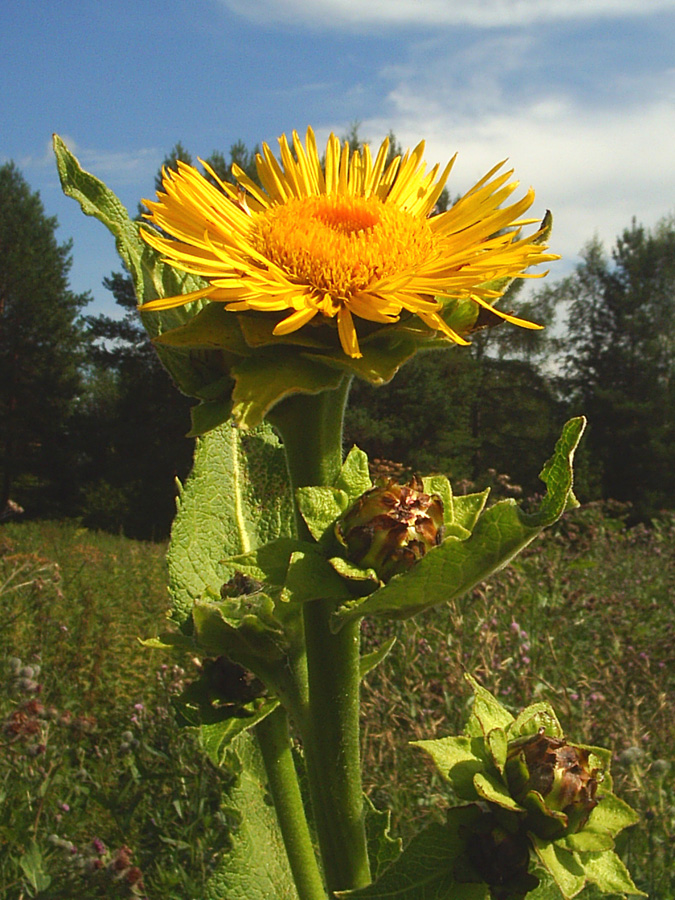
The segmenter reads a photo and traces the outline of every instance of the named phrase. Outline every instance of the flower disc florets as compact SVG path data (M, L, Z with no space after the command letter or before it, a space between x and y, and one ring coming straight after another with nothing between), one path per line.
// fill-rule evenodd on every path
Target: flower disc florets
M207 280L205 288L143 304L143 311L163 310L203 298L225 305L229 312L251 311L273 315L275 336L288 336L309 324L335 324L343 352L354 359L362 356L354 317L380 326L397 323L403 314L417 317L430 331L458 344L467 341L445 321L447 301L466 298L523 327L539 327L493 308L509 280L523 276L528 267L558 258L546 253L543 228L523 238L520 228L537 220L521 218L534 201L532 190L511 205L503 206L518 185L497 165L446 212L436 213L436 206L453 162L439 175L438 165L427 173L421 143L410 153L389 160L389 141L384 140L374 160L367 145L352 153L331 134L323 163L310 128L303 143L294 131L291 143L280 137L281 165L265 144L256 161L261 188L234 165L238 186L222 181L205 163L208 179L193 167L179 161L177 171L164 171L163 188L156 201L146 201L149 219L158 229L143 229L143 237L174 267ZM331 350L335 339L330 335L325 347Z
M346 548L349 559L361 566L374 569L383 581L388 581L393 575L406 571L443 539L443 502L439 495L425 493L420 479L414 476L408 484L397 484L392 479L383 481L360 497L336 524L336 536Z

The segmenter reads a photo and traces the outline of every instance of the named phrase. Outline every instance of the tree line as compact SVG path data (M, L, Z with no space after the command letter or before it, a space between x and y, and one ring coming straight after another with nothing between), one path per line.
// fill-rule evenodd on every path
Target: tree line
M423 353L407 364L390 384L378 389L355 381L347 416L346 439L364 448L383 471L445 472L462 490L491 485L503 494L532 496L542 488L537 476L566 418L584 412L590 422L579 460L576 491L582 501L604 498L632 503L634 517L646 520L662 509L675 507L675 470L671 463L675 442L675 218L667 218L650 231L633 220L618 237L609 255L596 240L587 244L575 273L522 299L516 284L501 302L502 307L548 326L540 333L503 325L475 333L470 347ZM155 539L166 537L173 516L176 479L185 479L191 463L192 441L187 438L191 400L178 393L157 358L137 316L133 286L126 272L114 272L103 281L119 308L121 317L86 314L90 296L70 291L71 244L56 241L56 219L46 216L42 202L12 162L0 167L0 518L21 506L28 517L78 518L87 526L123 532L132 538ZM221 179L232 180L233 163L255 178L255 152L237 141L226 155L215 152L206 160ZM166 166L193 159L178 143L163 161ZM361 142L355 127L346 137L355 149ZM401 150L391 135L391 156ZM443 209L451 201L446 191L440 200Z

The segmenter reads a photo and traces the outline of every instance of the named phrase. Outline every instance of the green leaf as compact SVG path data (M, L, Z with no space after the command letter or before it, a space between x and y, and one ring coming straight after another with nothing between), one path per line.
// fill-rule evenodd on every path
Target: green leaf
M514 721L514 717L505 708L488 690L483 687L470 675L466 673L465 678L474 691L474 696L472 710L466 728L466 734L477 737L487 737L490 731L496 728L508 729Z
M328 532L332 533L335 520L346 511L350 503L347 493L342 489L326 486L309 486L296 489L296 497L299 509L313 537L318 541Z
M568 835L560 840L560 843L567 847L570 851L579 852L598 852L612 850L614 846L614 841L611 835L607 832L592 831L585 826L581 831Z
M223 303L210 302L184 324L176 328L164 332L154 339L156 345L201 349L218 348L236 356L250 356L251 350L243 336L238 315L228 312Z
M487 884L456 881L454 864L464 852L465 846L459 830L465 819L471 820L475 815L474 811L465 812L465 808L449 810L457 821L453 826L431 825L415 837L398 858L375 883L359 890L336 892L336 897L351 900L486 900L488 893Z
M596 885L605 893L638 895L648 896L635 886L627 869L619 857L612 850L607 852L586 854L582 858L587 879Z
M444 525L456 524L454 509L454 501L452 489L449 479L445 476L441 475L433 475L422 478L425 493L430 494L436 494L440 496L443 505Z
M216 766L222 766L225 761L226 754L235 738L244 731L250 729L276 709L279 701L274 698L261 698L255 705L255 710L252 715L245 717L233 717L212 723L199 725L198 730L200 743L209 757Z
M222 425L229 423L232 413L232 401L218 400L204 401L192 407L190 411L192 425L186 437L201 437Z
M351 503L372 487L367 454L356 446L353 446L347 455L335 484L336 488L345 491Z
M382 385L390 381L402 365L415 354L421 341L413 341L394 332L395 326L386 325L377 335L361 341L364 356L355 360L347 356L339 349L332 353L313 354L308 352L304 355L308 358L321 363L323 367L331 367L340 375L354 375L375 385Z
M454 524L461 526L470 532L473 531L477 521L485 506L490 492L490 488L486 488L483 492L474 494L453 496L453 506Z
M412 746L419 747L431 756L441 775L451 783L454 791L462 800L471 801L477 800L479 796L476 790L474 778L486 768L486 758L478 753L476 743L468 736L457 736L438 739L412 742Z
M233 416L240 427L248 429L260 424L270 409L285 397L298 392L312 394L335 389L340 385L343 375L339 370L334 370L304 355L300 355L296 347L275 347L236 362L229 371L235 382L232 392Z
M488 732L486 741L490 752L491 758L497 770L503 775L507 757L508 747L508 741L506 733L503 728L495 728Z
M296 497L299 509L313 537L318 541L327 535L332 538L334 523L349 507L355 500L372 487L369 471L367 455L354 445L350 451L333 486L313 486L297 488Z
M562 848L557 843L548 843L534 836L532 838L536 852L542 864L556 883L565 900L570 900L582 890L586 881L586 874L576 854Z
M314 545L299 540L295 538L281 537L253 549L249 552L225 558L222 562L229 578L238 571L269 586L280 588L285 583L292 555L297 551L306 549L313 550Z
M540 881L538 886L532 891L528 893L527 900L563 900L563 896L556 882L552 879L547 871L538 867L536 874Z
M341 557L331 557L329 561L331 565L342 578L349 580L354 594L363 595L370 593L376 589L381 583L377 574L373 568L363 568Z
M235 809L239 823L232 836L232 848L222 858L215 873L207 882L204 900L291 900L298 900L276 814L268 799L264 766L255 738L247 731L235 738L232 745L240 765L239 778L229 797L230 805Z
M402 839L391 836L391 810L377 810L368 797L364 795L365 807L365 817L366 835L371 872L373 881L377 880L383 873L400 855L402 851Z
M539 476L540 480L546 484L547 492L538 511L532 514L524 516L524 521L532 527L547 527L559 518L566 510L576 508L579 504L572 491L573 481L573 473L572 464L574 453L580 441L586 425L585 417L576 417L566 423L553 455L543 468Z
M394 577L388 583L365 598L346 604L334 614L333 626L338 630L344 623L368 614L382 615L392 618L406 618L433 606L456 598L504 566L537 536L543 527L553 524L565 509L576 504L571 490L572 476L571 459L584 427L584 419L578 418L567 423L551 460L541 473L549 489L537 513L525 515L511 499L497 503L480 516L470 537L462 541L450 536L438 547L431 550L409 572Z
M348 584L335 570L324 556L312 548L306 551L297 552L292 555L284 588L282 594L282 600L302 603L318 599L328 599L342 602L353 596L349 589Z
M20 858L19 862L22 870L31 887L35 892L34 896L47 889L51 883L51 878L45 870L45 863L39 847L35 840L31 840L26 850Z
M280 536L290 536L294 533L293 513L283 450L270 427L265 425L248 434L242 434L227 423L196 442L194 467L178 498L178 511L173 525L171 545L167 556L173 609L172 618L181 625L189 618L194 601L205 595L218 596L221 586L231 576L225 558L249 551Z
M474 784L477 792L480 798L490 803L496 804L504 809L517 813L524 814L525 810L511 797L506 787L499 778L487 772L478 772L474 777Z
M362 679L371 671L384 660L391 650L398 639L394 636L381 644L377 649L361 656L360 661L360 677Z
M560 738L564 737L563 730L552 707L548 703L538 702L523 709L509 728L508 735L510 741L524 736L535 735L543 727L548 736Z
M593 809L586 827L591 828L596 831L605 830L614 837L623 829L637 823L639 819L638 814L622 800L614 794L609 792L600 794L599 804Z
M193 616L195 640L199 649L207 656L223 656L252 670L267 682L269 673L267 667L283 659L289 648L289 642L279 622L274 617L274 600L261 593L252 598L241 602L231 601L212 602L196 601L193 607Z

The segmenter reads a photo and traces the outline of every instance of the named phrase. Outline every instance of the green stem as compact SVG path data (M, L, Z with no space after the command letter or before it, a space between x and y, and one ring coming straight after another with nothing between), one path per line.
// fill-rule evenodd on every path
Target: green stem
M260 722L255 728L263 758L270 792L273 799L291 870L294 878L299 900L326 900L326 892L316 858L307 822L291 748L287 714L280 705L276 710Z
M360 633L358 623L348 625L335 635L330 628L330 618L335 608L333 601L318 600L305 604L303 611L306 649L309 703L303 721L296 723L301 730L314 816L328 888L332 891L353 889L371 882L366 842L360 765L359 704L360 674ZM332 485L338 476L342 463L342 432L344 411L350 380L346 378L339 389L314 395L294 395L275 407L269 419L282 435L293 490L306 485ZM296 506L297 530L302 539L313 539Z
M365 833L363 793L361 779L359 718L360 662L360 636L359 623L350 623L337 634L331 632L328 621L336 605L328 601L314 601L306 605L304 610L310 692L308 726L304 737L308 776L327 883L331 890L346 890L366 886L371 881Z

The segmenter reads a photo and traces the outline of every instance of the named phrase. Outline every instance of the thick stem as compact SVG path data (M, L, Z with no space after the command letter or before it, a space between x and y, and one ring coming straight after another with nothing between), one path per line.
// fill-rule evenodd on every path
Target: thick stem
M363 797L360 762L359 703L360 678L359 667L360 634L359 623L350 623L337 634L331 632L328 621L336 605L328 601L313 601L304 608L310 695L308 727L304 736L307 767L317 831L319 835L326 879L330 890L346 890L365 886L371 881L365 834Z
M270 792L273 799L291 870L294 878L299 900L326 900L326 892L313 847L297 778L290 742L287 714L281 705L255 727L264 762Z
M306 649L309 701L303 723L298 722L302 735L314 816L328 888L332 891L353 889L371 883L365 834L363 797L361 780L359 731L360 643L358 623L345 626L335 635L328 624L335 605L332 601L320 600L306 603L303 611ZM294 395L277 406L269 418L282 435L292 487L334 484L342 464L342 431L344 410L350 382L346 379L339 389L315 395ZM312 540L310 533L296 508L297 531L303 539Z

